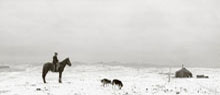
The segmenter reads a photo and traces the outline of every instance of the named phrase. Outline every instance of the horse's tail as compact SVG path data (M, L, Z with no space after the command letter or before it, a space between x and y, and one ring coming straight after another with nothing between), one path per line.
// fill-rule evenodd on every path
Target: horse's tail
M44 64L42 70L42 77L46 77L45 76L48 71L48 67L47 64Z
M44 63L42 70L42 77L44 77L45 73L45 65Z

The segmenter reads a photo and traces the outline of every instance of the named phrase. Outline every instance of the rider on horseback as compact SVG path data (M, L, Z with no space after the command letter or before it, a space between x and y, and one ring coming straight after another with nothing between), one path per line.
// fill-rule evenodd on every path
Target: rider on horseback
M52 62L54 65L55 66L53 71L56 71L54 72L58 71L59 65L58 67L59 63L58 65L59 61L57 57L58 53L56 52L55 51L53 58L53 62Z

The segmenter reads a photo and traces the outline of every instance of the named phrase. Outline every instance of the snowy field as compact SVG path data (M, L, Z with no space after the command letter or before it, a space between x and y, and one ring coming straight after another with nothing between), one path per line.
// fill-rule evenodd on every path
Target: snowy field
M171 75L171 82L168 83L168 77L167 73L169 72L169 68L134 68L118 66L88 65L77 65L79 66L66 67L63 73L62 84L58 83L58 73L49 72L46 78L48 83L44 85L41 77L42 67L40 66L30 68L23 71L22 70L18 71L14 71L0 72L0 95L220 95L220 69L202 68L187 68L194 74L193 78L185 79L181 79L173 78L174 74ZM120 91L117 87L113 87L110 85L106 87L102 87L100 80L104 78L112 79L118 79L122 81L124 85ZM198 79L194 76L198 74L204 74L209 76L209 79ZM171 71L172 73L181 68L172 68Z

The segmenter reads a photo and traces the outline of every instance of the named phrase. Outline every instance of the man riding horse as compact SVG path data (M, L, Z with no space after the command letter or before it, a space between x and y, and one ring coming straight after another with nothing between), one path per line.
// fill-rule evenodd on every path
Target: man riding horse
M55 55L53 57L53 62L50 62L44 63L42 71L42 74L43 82L46 83L46 79L45 79L48 72L49 71L50 71L54 72L59 73L59 83L62 83L62 78L61 80L62 76L62 72L63 72L66 65L71 66L71 63L69 58L66 58L62 61L60 63L57 57L58 53L55 52Z
M58 71L59 65L59 61L57 57L58 53L56 51L54 54L52 63L54 64L54 71L53 69L54 72Z

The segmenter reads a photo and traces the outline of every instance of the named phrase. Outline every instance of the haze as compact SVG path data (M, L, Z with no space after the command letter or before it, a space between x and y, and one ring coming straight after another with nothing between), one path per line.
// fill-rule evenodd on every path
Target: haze
M27 63L31 64L40 63L52 60L53 53L58 51L60 60L66 57L70 57L72 61L79 61L92 63L101 61L106 62L116 61L126 63L137 63L163 65L179 65L184 64L188 66L195 66L214 67L219 66L220 58L220 0L87 0L5 0L0 0L0 63L8 63L12 64L17 62L22 63Z

